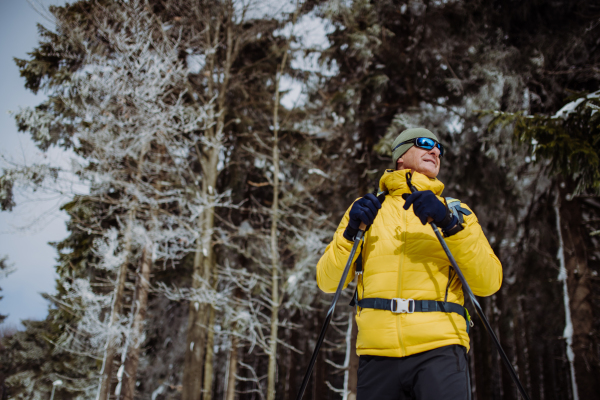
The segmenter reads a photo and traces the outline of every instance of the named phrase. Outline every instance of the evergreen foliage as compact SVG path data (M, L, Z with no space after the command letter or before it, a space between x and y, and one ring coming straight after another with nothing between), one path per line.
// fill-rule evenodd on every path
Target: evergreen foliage
M588 188L600 194L600 112L600 100L598 99L600 92L596 91L592 93L575 94L567 99L567 103L554 115L525 115L521 113L492 113L494 120L489 124L490 129L499 124L506 125L513 122L516 139L525 144L534 158L550 160L550 164L554 171L571 178L577 184L575 195L580 194Z
M13 266L8 263L8 258L9 257L5 256L4 257L0 257L0 279L4 278L14 271L14 270ZM7 316L5 315L1 315L0 313L0 323L2 323ZM2 300L2 296L0 296L0 300ZM0 291L2 290L0 287Z

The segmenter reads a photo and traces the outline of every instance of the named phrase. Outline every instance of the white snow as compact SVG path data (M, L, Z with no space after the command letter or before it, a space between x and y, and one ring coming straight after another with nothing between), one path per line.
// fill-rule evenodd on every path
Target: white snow
M188 69L189 72L193 74L197 74L204 68L206 61L206 56L203 54L191 54L187 56L186 57L186 61Z
M557 192L557 200L554 208L556 216L557 230L559 242L559 247L557 255L560 266L558 280L562 282L563 290L563 301L565 312L565 328L563 333L567 346L567 357L569 361L574 400L579 400L574 364L573 339L573 328L571 316L570 303L567 281L567 272L565 262L564 245L561 228L561 221L559 205L560 198Z
M591 93L584 97L579 98L567 104L560 109L552 118L561 118L565 119L584 101L589 99L600 98L600 89L598 91Z
M288 285L294 285L297 281L298 279L296 275L290 275L287 281Z
M165 389L168 386L165 384L161 384L157 389L152 392L151 398L152 400L156 400L156 399L160 394L164 393Z
M247 220L244 220L240 225L238 229L238 234L241 236L247 236L253 233L255 231Z
M583 102L583 101L587 98L584 97L576 99L576 100L569 103L562 107L553 117L554 118L567 118L569 114L573 112L577 106Z
M329 177L326 173L319 169L315 168L312 168L308 170L309 175L310 174L316 174L324 177L329 179Z

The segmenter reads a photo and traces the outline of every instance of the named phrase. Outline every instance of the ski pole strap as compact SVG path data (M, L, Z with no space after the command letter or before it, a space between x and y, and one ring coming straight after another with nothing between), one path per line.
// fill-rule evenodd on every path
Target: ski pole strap
M453 312L462 316L467 321L467 333L471 324L469 315L468 314L463 306L455 303L430 300L419 300L395 298L393 299L371 298L366 298L356 302L357 307L384 310L390 311L394 313L432 312L444 312L448 313Z

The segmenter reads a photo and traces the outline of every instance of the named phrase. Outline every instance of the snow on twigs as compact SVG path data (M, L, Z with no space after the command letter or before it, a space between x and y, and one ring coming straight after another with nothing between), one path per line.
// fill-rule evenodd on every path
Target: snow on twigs
M587 100L600 98L600 89L583 97L580 97L570 102L565 105L557 112L556 112L552 118L559 118L566 119L571 113L575 112L576 108L582 103Z

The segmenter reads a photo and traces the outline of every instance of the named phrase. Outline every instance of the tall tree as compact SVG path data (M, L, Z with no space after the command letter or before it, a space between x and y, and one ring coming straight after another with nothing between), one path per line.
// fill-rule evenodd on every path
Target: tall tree
M584 220L583 201L578 196L589 191L596 194L600 192L600 148L597 143L600 138L599 112L600 108L600 92L572 96L571 100L553 115L539 115L527 116L519 114L498 113L493 123L503 123L514 122L514 129L517 139L525 144L534 158L550 161L551 172L559 173L561 177L556 179L554 190L556 194L555 210L559 247L558 257L560 264L559 280L564 282L565 329L564 334L568 348L567 355L571 365L571 375L574 398L584 398L591 395L597 388L596 376L600 373L600 361L593 350L597 338L594 338L594 308L592 302L591 271L588 252L592 244L588 239L588 233L582 225Z
M76 144L75 150L84 162L75 163L73 173L90 186L93 200L109 205L86 222L105 234L106 242L99 256L104 268L110 271L116 269L117 280L112 293L112 304L97 398L105 399L113 390L115 356L121 351L122 337L126 337L130 345L122 359L126 374L118 389L126 388L125 397L132 398L142 336L141 331L146 306L149 260L157 258L167 262L178 258L191 250L184 243L193 243L198 233L187 222L203 204L201 199L186 192L189 176L188 153L199 145L211 104L200 106L188 103L188 68L180 58L177 42L164 35L163 27L142 2L132 2L127 4L90 5L88 17L97 28L95 35L106 52L100 52L98 48L85 45L85 32L73 25L72 17L59 19L70 13L55 12L67 42L79 44L79 69L66 80L47 83L51 96L46 103L33 109L22 110L17 116L20 129L30 131L44 149L58 140L65 144ZM126 284L130 263L141 259L139 297L128 329L124 323ZM98 324L88 322L89 335L104 335L103 330L95 330L102 325L102 311L91 309ZM123 221L118 234L102 225L108 217ZM21 64L25 75L32 67L34 61ZM57 133L56 138L43 134L48 131Z

